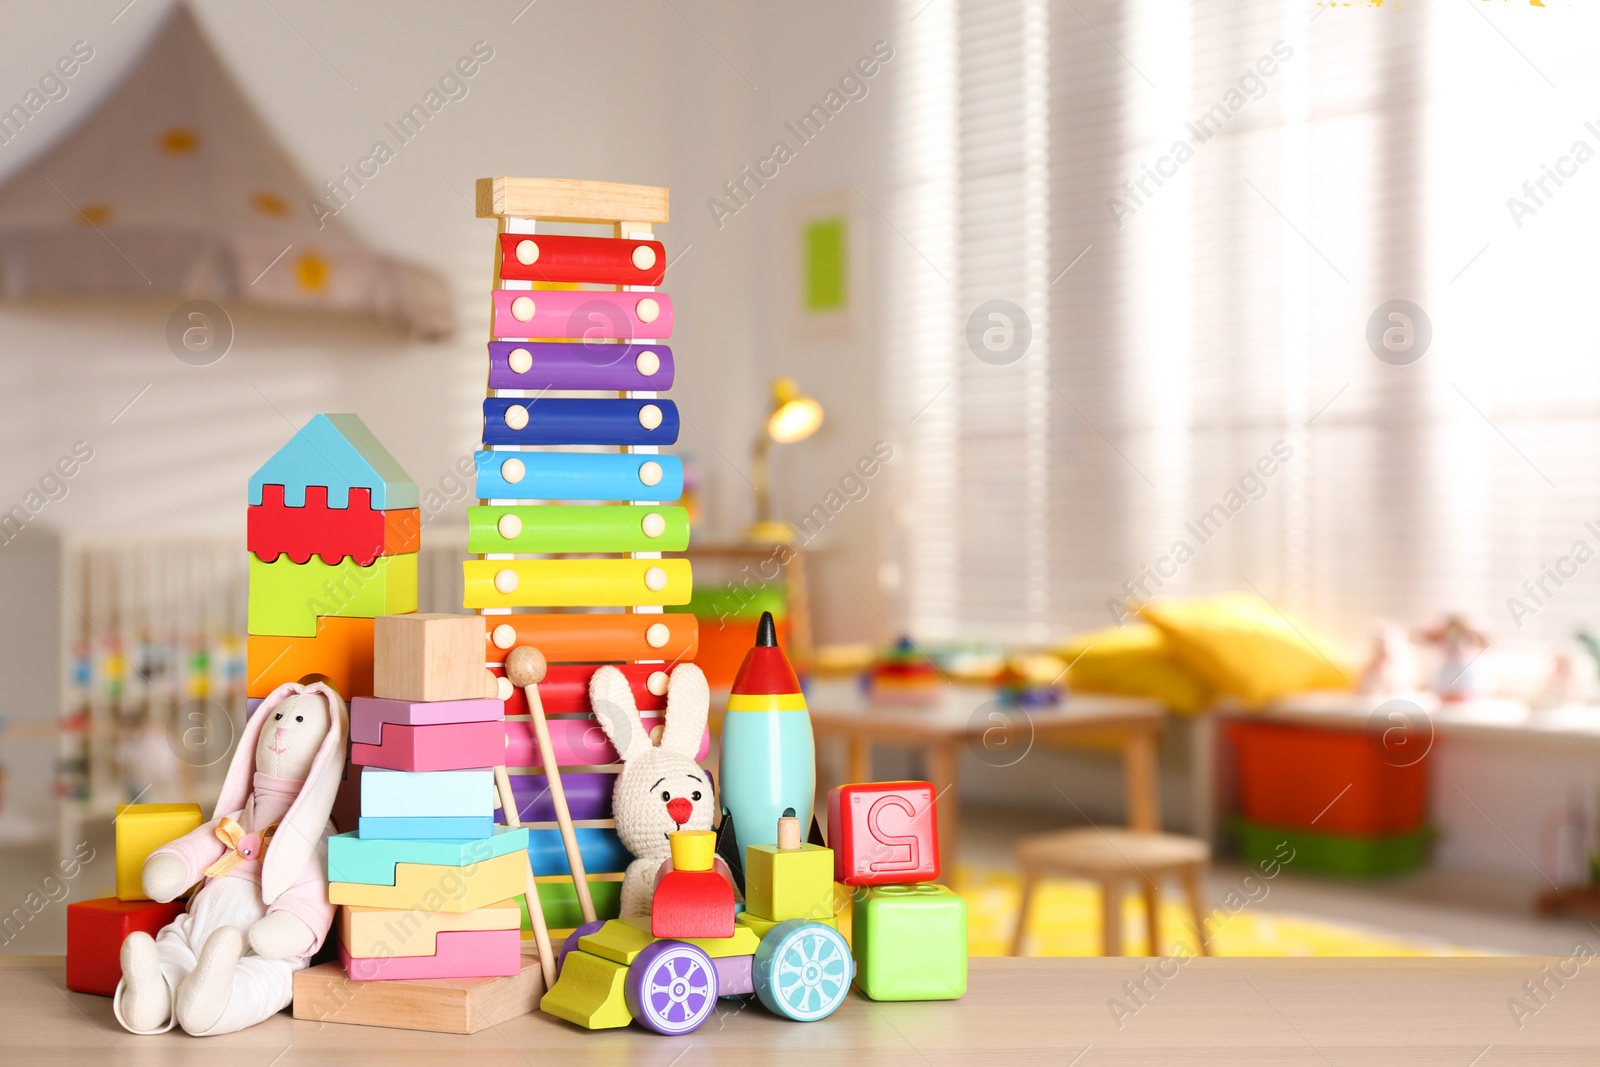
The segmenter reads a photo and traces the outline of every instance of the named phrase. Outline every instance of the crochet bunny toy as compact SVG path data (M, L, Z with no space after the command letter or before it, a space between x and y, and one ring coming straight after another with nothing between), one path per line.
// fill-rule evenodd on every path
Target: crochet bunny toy
M645 730L626 677L613 666L597 669L590 681L591 704L601 726L624 763L614 787L614 814L619 838L636 858L627 868L622 890L620 916L649 916L657 877L670 855L670 832L687 829L710 830L715 810L711 777L696 762L708 717L710 698L708 683L698 667L681 663L670 674L664 727L657 745Z
M195 1037L233 1032L265 1020L292 1003L292 977L321 946L336 912L327 895L326 856L330 814L344 765L348 722L344 701L327 685L288 683L268 695L246 723L211 821L150 855L142 871L143 888L155 901L168 902L197 882L203 882L183 913L153 939L141 931L129 935L121 948L122 977L112 1003L117 1020L129 1031L141 1034L167 1032L175 1023Z

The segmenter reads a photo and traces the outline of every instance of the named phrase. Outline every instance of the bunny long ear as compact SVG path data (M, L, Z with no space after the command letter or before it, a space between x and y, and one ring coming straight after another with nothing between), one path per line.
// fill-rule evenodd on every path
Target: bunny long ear
M296 881L312 857L319 849L342 778L349 726L346 707L338 692L321 682L304 686L301 692L321 694L329 704L329 728L319 748L307 777L291 807L280 821L263 861L261 884L263 902L270 904Z
M621 760L626 762L650 750L652 743L642 724L629 683L624 675L614 667L604 666L594 672L589 687L591 705L602 729L617 751Z
M697 757L705 731L709 713L710 695L708 682L700 668L692 663L684 663L677 666L670 675L667 699L666 721L660 744L660 748L680 754L691 760Z

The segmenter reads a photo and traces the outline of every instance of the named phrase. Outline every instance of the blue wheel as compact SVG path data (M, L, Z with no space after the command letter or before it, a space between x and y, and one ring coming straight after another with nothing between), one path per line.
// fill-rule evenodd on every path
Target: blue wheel
M604 921L595 921L582 924L573 931L566 939L558 951L556 965L556 973L559 978L566 957L569 953L577 949L579 940L583 937L596 932L604 925Z
M844 937L831 927L807 919L795 919L776 924L761 941L753 961L753 982L757 996L770 1012L795 1021L817 1021L830 1015L846 1000L853 975L853 964L850 949Z
M624 984L625 1003L633 1019L648 1028L662 1034L679 1035L694 1031L713 1013L718 995L716 971L709 957L701 949L681 941L661 940L644 948L629 967Z

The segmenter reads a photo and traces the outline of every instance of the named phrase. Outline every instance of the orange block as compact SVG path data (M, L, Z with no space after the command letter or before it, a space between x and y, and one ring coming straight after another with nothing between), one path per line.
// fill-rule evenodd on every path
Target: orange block
M689 661L696 658L698 642L698 621L694 615L674 613L645 614L621 613L539 613L484 616L487 663L503 663L510 649L525 643L539 648L548 663L597 663L663 660L668 662Z
M384 510L384 555L396 555L414 553L420 551L420 509L413 509Z
M285 682L302 682L313 676L325 678L347 701L356 696L373 695L374 647L373 641L374 621L371 617L318 617L316 637L249 635L247 650L247 696L263 698Z

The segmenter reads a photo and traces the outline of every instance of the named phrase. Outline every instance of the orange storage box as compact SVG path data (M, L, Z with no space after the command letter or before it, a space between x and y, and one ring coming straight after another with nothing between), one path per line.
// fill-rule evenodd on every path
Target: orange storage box
M1236 749L1242 814L1250 822L1335 834L1371 836L1400 834L1417 830L1425 824L1428 792L1428 761L1425 757L1407 766L1391 766L1364 732L1274 723L1234 722L1228 731Z

